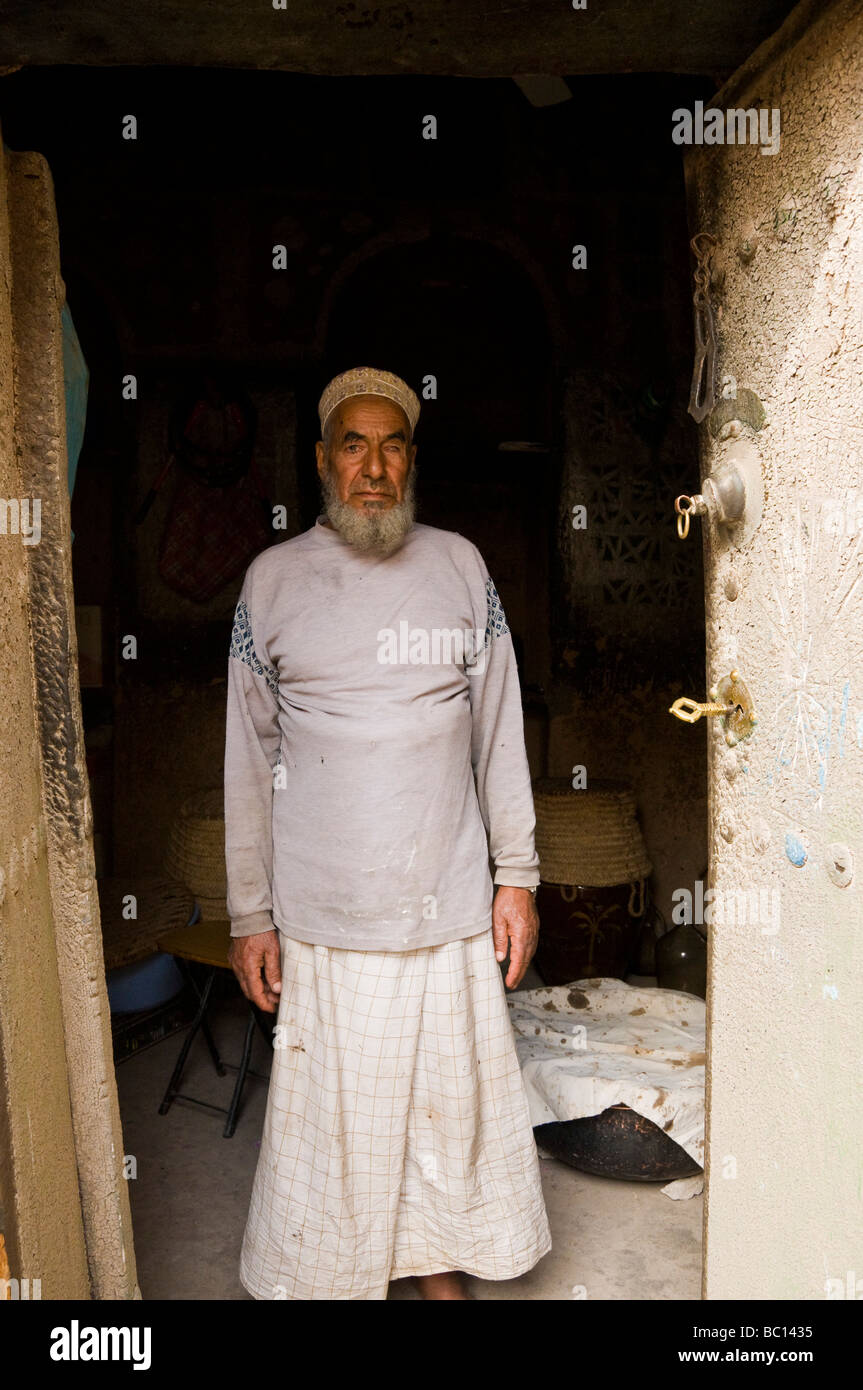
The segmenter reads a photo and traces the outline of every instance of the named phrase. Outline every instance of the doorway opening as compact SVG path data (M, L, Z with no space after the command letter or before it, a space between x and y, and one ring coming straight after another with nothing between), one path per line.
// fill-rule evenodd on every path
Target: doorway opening
M710 91L704 79L661 77L570 78L568 100L540 108L510 79L315 78L268 72L23 70L4 80L2 121L7 145L42 151L54 174L67 298L91 372L89 418L72 502L73 558L83 651L92 661L84 705L99 876L117 899L103 902L103 921L124 922L120 900L164 879L179 807L220 784L228 639L241 573L199 600L166 583L158 555L177 500L178 471L168 469L145 516L141 504L166 470L172 416L203 375L216 373L250 401L256 418L255 458L266 496L283 510L275 544L312 524L318 506L312 454L317 396L328 377L350 365L378 365L405 376L421 394L419 520L467 535L483 552L517 641L534 776L610 778L632 787L652 867L651 900L671 925L672 894L703 879L707 853L706 755L702 729L681 731L667 715L672 699L704 690L704 615L699 543L677 539L672 500L698 480L695 427L686 414L691 366L690 262L680 153L668 139L670 111ZM116 1013L151 1013L117 1066L126 1151L136 1162L131 1191L141 1285L145 1298L244 1297L235 1270L262 1119L264 1089L250 1086L235 1138L222 1142L211 1115L178 1105L162 1118L156 1112L187 1015L175 996ZM578 1284L599 1298L699 1297L699 1197L672 1203L656 1187L587 1176L545 1158L558 1252L511 1297L564 1298ZM190 1062L189 1089L215 1099L231 1082L213 1075L204 1050ZM220 1017L227 1052L241 1044L242 1002L226 997ZM567 1257L571 1216L590 1209L592 1227L579 1217L579 1261L597 1259L585 1276ZM138 139L122 139L119 111L137 112ZM649 949L626 972L651 983ZM72 104L80 114L73 130L52 114ZM423 135L428 114L436 116L436 139Z

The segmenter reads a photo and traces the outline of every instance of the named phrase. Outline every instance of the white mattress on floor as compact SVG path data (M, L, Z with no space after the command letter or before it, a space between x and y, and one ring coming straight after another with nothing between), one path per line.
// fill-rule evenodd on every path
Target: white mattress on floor
M633 986L613 977L576 981L564 986L517 991L507 998L533 1126L599 1114L612 1105L625 1104L663 1129L702 1167L704 1159L705 1001L694 995L657 988ZM661 1190L674 1199L698 1195L704 1179L699 1175L669 1183Z

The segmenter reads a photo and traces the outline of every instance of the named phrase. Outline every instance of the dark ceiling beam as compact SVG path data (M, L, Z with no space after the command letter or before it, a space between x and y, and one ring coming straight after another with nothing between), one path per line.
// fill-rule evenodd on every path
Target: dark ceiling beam
M727 76L780 24L793 7L792 0L588 0L584 10L572 9L572 0L395 0L284 0L285 9L275 9L271 0L135 0L123 5L114 0L5 0L0 7L0 71L20 66L69 65L193 66L273 69L320 75L426 74L500 77L515 74L591 74L655 71Z

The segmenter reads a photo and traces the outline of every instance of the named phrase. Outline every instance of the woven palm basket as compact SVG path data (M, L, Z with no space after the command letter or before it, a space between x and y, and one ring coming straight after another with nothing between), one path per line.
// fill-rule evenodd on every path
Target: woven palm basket
M568 778L543 778L534 782L534 800L536 815L536 845L542 882L590 887L607 887L634 882L650 875L652 867L638 823L635 797L630 788L620 783L594 782L589 789L574 790Z
M193 893L200 907L202 920L224 920L227 916L226 897L227 889L225 849L224 792L220 787L195 793L183 802L172 825L166 860L166 870L182 881Z

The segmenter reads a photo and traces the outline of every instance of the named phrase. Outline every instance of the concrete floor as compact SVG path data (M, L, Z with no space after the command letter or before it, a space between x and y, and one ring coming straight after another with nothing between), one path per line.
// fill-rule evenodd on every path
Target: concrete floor
M248 1300L238 1280L237 1265L264 1116L266 1083L249 1079L235 1137L222 1139L223 1117L177 1101L165 1117L157 1111L183 1037L180 1033L120 1064L117 1073L126 1154L136 1158L137 1176L130 1185L139 1281L144 1299L191 1300ZM544 1189L554 1247L527 1275L504 1283L468 1280L475 1299L570 1300L577 1296L594 1300L695 1300L700 1298L702 1198L674 1201L661 1193L659 1184L627 1183L587 1176L549 1157L540 1157ZM217 1077L201 1037L194 1042L182 1089L216 1104L227 1104L235 1076ZM214 1031L223 1057L233 1062L239 1059L245 1016L243 1000L226 1001L214 1016ZM269 1060L265 1043L258 1034L251 1066L266 1072ZM391 1300L418 1298L411 1280L391 1285Z

